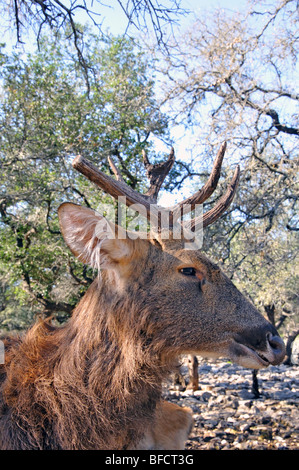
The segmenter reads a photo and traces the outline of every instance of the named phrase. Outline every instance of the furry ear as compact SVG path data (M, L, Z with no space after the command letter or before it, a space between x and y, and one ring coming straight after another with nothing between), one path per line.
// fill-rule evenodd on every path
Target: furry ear
M58 210L59 220L62 234L65 241L75 256L82 262L91 265L94 269L109 268L123 260L130 258L133 250L133 241L126 237L126 232L122 228L115 225L110 222L94 210L71 203L63 203Z

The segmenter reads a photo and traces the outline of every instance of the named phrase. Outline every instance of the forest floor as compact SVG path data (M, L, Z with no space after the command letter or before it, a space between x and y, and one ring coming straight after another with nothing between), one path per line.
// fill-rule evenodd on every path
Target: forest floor
M210 361L199 359L199 390L179 390L177 385L169 383L165 387L164 396L167 400L192 409L195 423L185 449L200 450L299 450L299 366L271 366L258 372L258 378L260 397L256 399L251 391L252 383L252 371L224 361ZM187 376L187 366L183 364L181 369L183 376Z

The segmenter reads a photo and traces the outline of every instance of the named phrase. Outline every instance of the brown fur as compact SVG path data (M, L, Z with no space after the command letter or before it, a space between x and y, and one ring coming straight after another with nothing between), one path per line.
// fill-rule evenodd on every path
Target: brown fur
M189 408L182 408L177 405L163 400L156 409L155 418L155 425L146 432L143 439L138 444L137 449L142 450L154 449L157 450L184 450L186 441L193 425L192 410Z
M69 321L63 327L55 328L47 321L39 321L21 338L5 340L6 363L0 368L0 449L87 449L182 448L192 421L189 412L161 401L161 384L173 368L178 354L195 352L218 356L227 355L237 360L242 356L234 339L244 336L246 343L261 350L266 350L265 329L275 331L233 285L219 269L198 251L184 251L182 242L149 240L105 240L99 235L98 242L92 234L94 229L90 216L99 221L99 216L90 215L91 210L64 206L67 218L80 210L90 218L85 232L76 231L76 237L67 235L70 230L73 234L75 224L82 224L82 216L65 221L61 212L64 235L71 249L78 254L82 253L81 240L92 240L92 250L101 249L101 253L94 257L100 264L101 272L78 305ZM191 279L180 274L180 267L193 265L207 282L200 290L198 276ZM91 252L84 251L85 261L91 259Z

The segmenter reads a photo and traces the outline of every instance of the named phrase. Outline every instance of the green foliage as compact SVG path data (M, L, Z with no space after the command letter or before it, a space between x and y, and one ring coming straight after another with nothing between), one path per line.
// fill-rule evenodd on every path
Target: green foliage
M95 208L107 198L84 178L72 170L71 162L76 154L85 155L104 171L108 171L107 157L113 155L118 159L128 183L135 187L143 177L140 168L141 149L150 150L149 137L153 134L162 135L167 132L166 120L161 114L154 100L153 82L149 75L149 66L142 56L130 42L121 38L112 38L102 41L90 34L85 37L88 83L86 87L86 72L77 63L76 51L66 37L60 37L54 40L48 37L41 38L39 51L24 56L20 53L6 54L2 51L0 124L1 130L0 175L0 296L0 328L18 328L31 320L34 313L39 311L46 315L54 314L62 319L69 314L90 283L93 274L73 257L65 246L60 233L57 217L57 208L63 201L72 201Z

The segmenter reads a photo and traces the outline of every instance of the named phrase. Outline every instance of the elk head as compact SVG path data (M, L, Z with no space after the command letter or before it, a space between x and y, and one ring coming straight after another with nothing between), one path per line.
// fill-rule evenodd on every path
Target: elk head
M125 297L135 305L135 329L146 338L147 344L159 344L159 351L166 355L190 353L213 357L225 356L245 367L260 368L281 362L285 354L285 347L276 330L237 289L226 275L198 249L185 250L185 238L175 239L172 230L184 206L191 210L208 199L215 189L219 180L226 144L222 144L215 160L211 174L206 184L192 196L167 210L170 230L168 239L163 238L160 213L165 213L166 209L157 206L157 196L163 182L174 162L173 148L166 162L152 165L144 152L143 158L150 184L147 194L140 194L125 184L117 167L110 158L109 163L116 178L107 175L96 168L91 162L80 156L74 160L73 166L91 181L115 198L123 196L128 207L137 204L145 207L147 218L151 220L151 207L155 206L156 222L154 232L145 238L132 237L122 228L114 225L93 210L68 203L63 203L59 210L60 223L63 235L72 252L83 261L101 270L102 280L112 296L117 296L119 305ZM198 226L206 227L216 221L229 205L235 194L239 178L239 167L237 167L228 189L215 206L201 217L194 218L187 225L188 230L195 233Z

